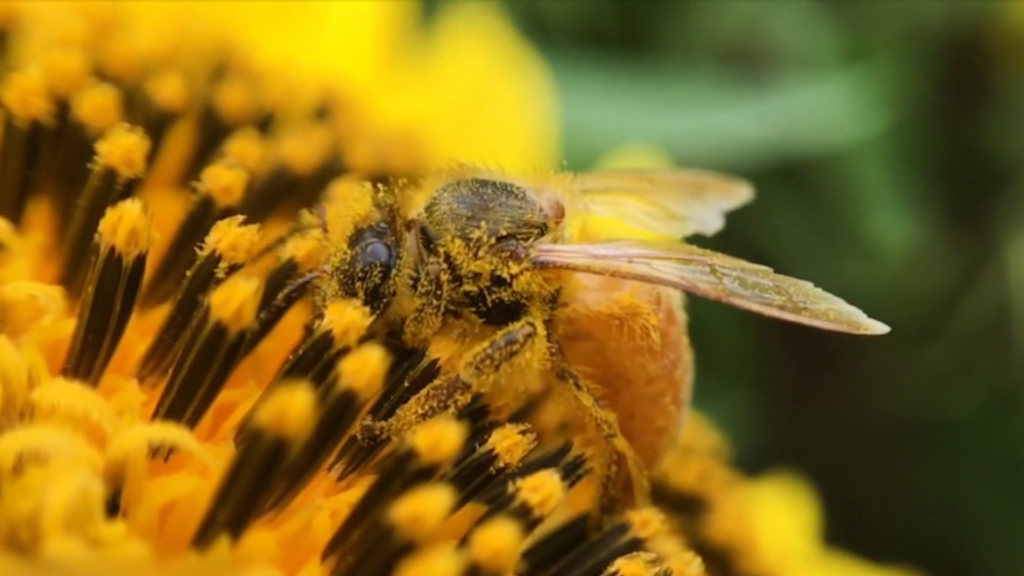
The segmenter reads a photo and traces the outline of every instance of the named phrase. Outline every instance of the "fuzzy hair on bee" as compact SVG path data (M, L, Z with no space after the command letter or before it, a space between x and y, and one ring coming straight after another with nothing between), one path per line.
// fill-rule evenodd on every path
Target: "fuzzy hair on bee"
M458 166L421 179L384 186L345 180L335 183L326 196L320 218L328 243L326 263L314 281L317 303L355 302L373 318L364 337L425 350L425 361L436 364L436 377L386 419L364 421L359 435L366 443L394 437L432 417L461 409L476 395L485 394L492 406L522 405L525 397L557 402L595 461L602 510L646 500L645 469L656 464L678 437L689 406L693 367L682 296L684 292L771 317L828 330L858 334L883 334L889 329L851 305L805 281L778 274L767 267L684 243L683 238L695 234L711 235L722 229L726 213L752 200L754 190L747 182L730 176L695 170L616 170L522 178L474 167Z

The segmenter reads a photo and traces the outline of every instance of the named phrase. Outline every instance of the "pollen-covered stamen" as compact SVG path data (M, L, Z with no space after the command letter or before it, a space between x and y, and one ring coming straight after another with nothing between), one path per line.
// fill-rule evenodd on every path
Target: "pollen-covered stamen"
M309 440L281 472L268 508L273 509L285 506L304 488L307 483L324 465L352 426L366 402L378 392L386 375L389 363L388 352L378 344L368 343L361 346L342 359L337 368L338 374L335 386L320 385L318 391L318 401L320 415L310 436Z
M136 199L129 199L119 203L108 210L99 224L93 248L93 255L80 303L76 327L62 371L65 377L81 380L93 386L97 385L123 335L135 303L145 270L147 255L153 242L152 226L141 202Z
M189 326L199 313L204 300L210 292L229 276L240 269L253 253L260 233L259 225L243 225L244 217L239 215L221 220L214 224L200 249L197 261L193 264L177 294L168 317L154 337L139 363L137 378L144 384L163 377L171 367L184 343L183 339Z
M317 417L315 390L308 382L298 380L278 387L256 413L247 432L249 437L229 468L192 541L192 547L206 549L220 536L225 535L235 541L260 513L260 505L273 485L273 480L283 465L305 442Z
M573 447L571 442L566 441L555 446L539 452L531 452L528 458L517 466L499 473L487 475L484 485L478 488L479 493L474 499L489 506L498 506L500 501L504 501L503 506L508 506L510 502L509 486L518 480L539 471L549 469L557 469L562 470L566 478L570 478L578 474L578 469L585 464L582 455L571 456Z
M399 408L422 390L440 374L440 367L436 360L427 356L425 351L412 349L399 349L391 351L396 360L382 392L367 411L367 418L373 421L382 421L392 417ZM387 444L384 440L368 442L353 435L346 439L331 465L336 470L339 477L346 477L360 470L380 454Z
M562 559L551 568L551 572L573 576L599 576L618 558L643 550L647 540L661 535L666 528L664 517L655 509L640 509L629 512L626 517L611 525L595 536L588 539L568 554L563 555Z
M0 153L0 216L16 223L20 220L29 194L32 175L38 165L43 138L44 126L53 123L56 107L55 100L43 75L35 70L9 72L0 85L0 99L5 115Z
M132 121L140 125L152 139L153 145L149 158L151 160L161 145L170 127L185 111L190 99L190 90L185 74L177 70L159 70L144 81L140 95L134 102L129 115Z
M517 565L520 559L520 548L524 541L527 533L520 521L508 516L497 516L481 524L470 533L466 545L466 550L475 574L482 576L503 576L516 573Z
M282 376L311 378L318 386L326 385L335 363L366 337L368 329L374 318L368 310L358 302L350 300L339 300L328 305L324 311L318 324L311 334L300 343L286 361L282 368Z
M494 483L498 476L507 471L516 469L536 445L536 435L527 424L505 424L493 430L482 445L472 454L455 465L446 477L460 489L460 505L464 505L474 498L487 486Z
M582 545L591 537L589 527L592 521L587 514L579 514L565 521L548 531L541 537L535 540L522 552L517 573L522 576L537 576L551 573L551 569L573 550Z
M62 254L61 282L74 297L80 292L87 252L90 246L89 239L96 229L104 212L111 206L129 194L128 185L142 176L146 169L146 159L150 145L148 137L138 128L123 123L109 130L95 145L96 154L88 181L78 201L64 239Z
M260 298L261 284L257 279L236 274L230 277L211 293L185 338L185 344L172 369L152 417L180 422L190 428L197 425L210 407L232 371L238 364L246 337L256 319L256 306Z
M66 107L62 105L61 110L67 110L66 116L62 116L54 134L56 142L51 154L44 161L45 169L52 174L53 191L62 221L67 222L73 218L72 211L76 209L75 200L90 176L90 160L96 141L105 133L124 119L124 100L122 92L115 86L101 82L91 82L73 93Z
M650 552L641 551L625 555L615 560L602 572L602 576L669 576L668 568L657 555Z
M180 452L204 456L203 448L188 429L178 424L169 422L151 422L117 433L107 445L103 458L103 478L108 490L106 506L108 516L129 516L142 505L149 461L157 453Z
M198 194L184 220L178 228L158 267L148 282L142 304L148 307L154 306L172 297L189 268L193 265L197 257L193 249L210 231L217 220L229 217L237 213L238 206L250 182L250 173L229 161L222 161L207 166L201 173L197 187Z
M229 159L246 170L253 174L260 174L263 170L267 154L265 138L255 127L247 126L234 131L224 142L220 149L220 158Z
M409 433L402 447L383 462L377 478L338 528L325 546L322 556L325 560L333 559L336 566L345 566L360 549L358 546L368 527L385 505L411 486L430 480L451 463L461 450L466 439L466 427L464 423L448 417L439 417L422 424Z
M571 486L564 481L558 470L548 469L536 472L513 482L509 486L507 495L492 505L479 521L482 522L503 514L507 514L523 523L527 530L532 530L548 517L563 500Z
M353 549L359 552L348 558L341 558L331 570L332 574L353 574L384 575L389 574L401 558L417 547L428 543L445 520L452 514L456 500L455 488L443 482L430 482L412 488L395 498L381 518L363 533L358 546Z
M280 139L277 149L277 161L267 174L246 198L241 211L255 220L260 221L271 215L279 206L286 205L293 210L313 205L333 178L342 172L335 150L336 145L332 131L322 124L313 124L287 133Z
M102 448L106 446L118 423L115 412L103 397L93 388L82 382L58 378L54 378L44 382L32 390L28 398L27 411L33 423L46 423L76 432L95 446Z
M413 553L399 562L393 572L393 576L461 576L465 571L468 564L462 551L452 549L444 544L436 544Z
M270 117L261 100L261 96L254 82L236 73L229 72L218 80L215 86L208 93L208 98L204 101L197 120L198 133L192 151L191 162L184 175L189 180L199 173L201 167L209 163L225 139L235 130L243 126L251 124L263 128L268 124Z
M318 230L307 230L288 239L281 247L280 252L281 260L268 274L265 284L265 289L260 304L257 325L251 333L246 346L245 354L249 354L277 325L287 312L300 300L310 292L310 287L315 279L322 260L324 241L322 232Z

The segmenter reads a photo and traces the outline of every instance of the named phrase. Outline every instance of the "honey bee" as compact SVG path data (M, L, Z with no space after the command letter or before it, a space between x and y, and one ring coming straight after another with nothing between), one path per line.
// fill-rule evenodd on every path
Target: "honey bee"
M674 444L688 408L693 369L682 298L683 291L764 315L823 329L858 334L883 334L890 329L854 307L807 282L779 274L764 266L687 244L682 239L693 234L712 235L723 226L725 213L751 200L753 192L746 181L702 171L615 170L524 179L473 167L458 167L404 186L350 188L326 201L324 220L331 249L316 284L320 302L345 298L362 302L375 317L372 332L395 335L408 346L425 348L441 365L440 375L386 421L366 421L359 434L367 440L393 436L437 414L460 409L476 392L514 400L553 390L563 398L594 445L594 468L602 479L603 509L632 487L632 500L645 499L644 473Z

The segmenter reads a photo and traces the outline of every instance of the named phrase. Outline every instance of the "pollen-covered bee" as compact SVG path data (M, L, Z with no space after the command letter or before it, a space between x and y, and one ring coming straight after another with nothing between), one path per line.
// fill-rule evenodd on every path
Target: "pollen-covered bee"
M396 335L407 345L426 348L441 367L438 376L387 420L366 422L361 431L364 440L392 436L438 413L460 409L475 393L486 393L497 404L547 393L559 398L592 443L593 463L607 492L619 497L630 482L636 498L644 498L643 468L654 464L675 441L688 407L693 368L681 298L683 291L769 316L824 329L860 334L883 334L889 329L842 300L800 280L777 274L769 268L683 243L685 235L715 233L722 227L725 213L751 200L753 191L747 183L724 175L693 171L609 171L519 179L480 169L459 167L402 187L348 187L329 197L323 218L332 251L316 282L321 303L346 299L362 302L373 318L371 332Z

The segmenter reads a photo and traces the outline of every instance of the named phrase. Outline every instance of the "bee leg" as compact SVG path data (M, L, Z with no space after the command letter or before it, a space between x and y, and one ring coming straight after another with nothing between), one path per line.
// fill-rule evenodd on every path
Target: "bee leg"
M417 304L406 321L404 329L406 342L422 342L438 331L443 322L446 303L446 277L445 270L441 262L436 259L432 259L423 265L415 284L415 300Z
M431 383L398 410L392 418L382 421L364 421L359 432L361 440L371 442L387 436L394 437L425 421L438 415L457 411L466 405L475 393L481 391L485 383L510 361L514 359L536 340L541 331L540 324L532 319L524 319L509 325L469 352L458 374L443 376Z
M645 466L633 448L621 433L615 414L601 406L593 392L572 368L562 354L560 346L552 344L555 351L555 377L565 384L591 425L598 431L610 450L611 456L595 466L599 479L597 502L599 519L610 518L621 512L623 491L631 488L632 504L639 506L649 504L649 488Z

